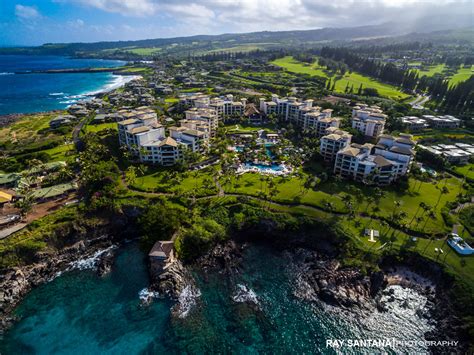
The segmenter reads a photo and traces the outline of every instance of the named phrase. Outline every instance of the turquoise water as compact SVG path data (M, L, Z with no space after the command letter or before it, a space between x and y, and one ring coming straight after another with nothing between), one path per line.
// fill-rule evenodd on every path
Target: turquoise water
M369 319L363 322L355 315L342 314L300 300L294 296L295 284L293 271L284 255L265 246L254 246L246 250L242 272L231 277L217 272L205 275L199 270L194 271L201 294L196 305L186 318L170 318L170 302L163 299L155 299L151 305L142 306L139 299L139 292L148 286L148 278L143 255L135 244L131 244L120 250L110 275L101 278L91 271L75 271L62 275L51 282L32 291L18 308L16 313L23 318L5 335L0 346L1 354L107 354L240 353L247 354L266 353L287 354L334 353L333 349L325 348L326 338L365 337L384 337L388 331L395 336L402 334L410 339L420 339L421 320L399 313L394 317ZM242 297L256 301L252 303L243 302ZM344 353L361 353L360 349ZM243 288L247 290L239 295L238 290Z
M91 59L74 59L66 57L52 56L0 55L0 115L14 113L30 113L58 109L62 109L75 102L86 97L88 93L95 92L105 87L110 86L119 81L121 77L108 73L40 74L41 73L21 74L14 73L54 69L102 67L118 67L124 65L124 61Z

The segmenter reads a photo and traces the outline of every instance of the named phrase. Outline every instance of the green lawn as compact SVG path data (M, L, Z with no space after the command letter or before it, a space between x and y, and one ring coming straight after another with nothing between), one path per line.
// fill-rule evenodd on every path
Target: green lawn
M409 228L431 234L437 234L449 232L450 228L446 226L441 215L441 210L448 201L453 201L462 190L460 179L452 178L434 184L420 181L411 178L408 190L398 190L396 185L382 188L385 194L379 201L371 200L373 193L373 187L365 187L364 185L350 182L345 183L329 182L317 185L315 189L304 189L304 182L306 178L294 177L284 179L279 177L275 179L278 193L270 199L277 202L289 204L303 204L320 208L327 209L327 202L331 203L333 212L347 213L348 211L341 198L347 194L352 196L355 210L360 213L367 213L389 219L395 211L404 211L407 215L403 223L410 223L415 214L420 217L423 213L419 208L420 201L433 207L435 218L426 218L420 223L412 222ZM262 175L247 172L239 177L229 178L221 178L220 181L226 193L233 193L246 194L252 196L258 196L263 192L269 192L268 184L265 180L261 181ZM450 191L446 194L441 194L441 190L444 185ZM394 201L399 201L401 205L398 209ZM372 211L376 205L381 211Z
M460 166L456 166L453 170L460 174L474 180L474 164L466 164L468 165Z
M452 85L458 84L460 82L465 81L471 77L474 73L474 65L469 68L465 68L461 67L457 72L457 73L452 76L449 82Z
M151 47L149 48L134 48L125 50L125 52L133 53L134 54L146 56L155 54L161 51L163 49L159 47Z
M217 190L213 181L212 178L215 174L209 169L205 169L198 171L194 171L188 172L175 176L165 169L152 169L143 176L138 177L135 182L132 183L132 188L149 192L156 192L179 193L193 194L196 196L204 196L216 194Z
M453 75L447 75L449 78L449 84L454 85L466 80L472 75L474 75L474 66L466 67L460 66L456 73ZM440 64L432 66L422 70L418 70L420 77L424 75L430 77L436 74L442 74L448 69L445 64Z
M70 157L75 154L74 144L63 144L51 149L44 150L43 152L47 153L51 158L50 162L51 161L64 161L68 159Z
M347 73L343 76L328 72L316 62L312 64L303 63L295 60L290 56L289 56L273 60L271 63L282 67L291 72L297 73L308 74L312 76L318 76L331 79L331 80L336 82L335 91L343 93L348 85L353 87L353 89L356 93L362 83L362 88L375 88L381 96L387 97L392 99L401 100L405 99L410 96L402 92L392 85L382 83L374 79L354 72Z
M90 124L86 126L85 127L86 132L91 132L95 133L99 132L103 130L109 129L118 130L117 123L115 122L108 122L110 123L91 124Z
M260 130L265 130L268 132L273 132L275 131L275 127L270 125L260 126L249 125L235 124L228 124L230 125L226 125L226 129L227 129L229 133L251 133L256 132Z

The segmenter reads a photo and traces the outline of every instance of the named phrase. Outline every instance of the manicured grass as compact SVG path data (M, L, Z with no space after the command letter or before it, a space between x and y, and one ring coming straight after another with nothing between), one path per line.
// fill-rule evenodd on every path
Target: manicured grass
M108 122L110 123L91 124L90 124L86 126L85 127L86 132L95 132L93 133L99 132L103 130L109 129L118 130L116 122Z
M469 68L467 68L461 67L457 72L457 73L452 76L449 82L450 85L455 85L459 83L460 82L465 81L471 77L474 73L474 65Z
M152 47L150 48L135 48L124 50L127 52L139 55L144 55L144 56L156 54L162 50L162 48L158 47Z
M276 183L277 193L270 199L279 203L294 204L303 204L320 208L327 209L327 201L332 204L331 210L335 212L347 213L348 211L342 200L343 195L352 195L353 206L356 212L372 214L389 220L394 212L404 211L407 215L402 223L410 223L415 216L423 216L424 220L418 224L415 220L409 225L410 229L419 231L429 234L442 234L450 231L450 227L446 226L441 215L441 210L448 201L454 201L457 195L462 191L462 183L460 179L450 178L443 181L434 183L424 182L411 178L408 190L399 190L396 185L383 188L384 196L378 201L372 200L374 188L350 182L329 182L318 185L313 189L304 189L304 183L307 177L300 177L282 178L278 177L273 179ZM247 173L238 177L230 178L221 178L220 181L226 193L236 193L257 196L269 191L268 183L262 175L253 173ZM426 218L419 206L422 201L433 208L435 218ZM441 194L441 190L445 185L448 190L448 194ZM374 213L373 209L376 205L380 210ZM399 201L402 206L396 207L395 201Z
M309 64L296 61L293 57L287 56L273 61L272 64L282 67L291 72L297 73L308 74L312 76L318 76L331 79L335 83L335 91L344 93L347 85L352 86L355 93L362 84L362 88L372 88L378 91L379 95L393 99L400 100L405 99L410 96L402 92L392 85L382 83L369 77L353 72L344 74L343 76L331 73L326 70L317 63Z
M271 133L275 131L275 127L270 125L255 126L253 125L232 124L231 124L227 125L226 126L226 130L227 129L229 133L249 133L256 132L260 130L264 130Z
M474 164L466 164L468 165L460 166L456 166L453 170L460 174L474 180Z
M198 171L187 172L183 174L174 175L163 169L153 169L143 176L137 177L136 181L132 183L132 187L139 190L152 192L183 193L198 196L205 196L215 194L217 193L217 189L212 179L215 174L209 169L205 169Z
M456 73L452 75L446 72L446 75L449 79L449 85L455 85L462 81L466 81L470 76L474 75L474 66L466 67L460 66ZM422 70L418 70L420 77L424 75L430 77L436 74L445 74L445 72L448 68L445 64L437 64L439 65L432 66L427 69Z
M51 149L44 150L43 152L47 153L50 157L50 161L64 161L71 157L71 156L75 155L75 151L74 146L73 144L63 144Z
M444 64L439 64L437 65L431 66L421 70L417 70L419 74L420 78L422 76L428 76L430 77L435 75L436 74L442 74L446 67L446 65Z

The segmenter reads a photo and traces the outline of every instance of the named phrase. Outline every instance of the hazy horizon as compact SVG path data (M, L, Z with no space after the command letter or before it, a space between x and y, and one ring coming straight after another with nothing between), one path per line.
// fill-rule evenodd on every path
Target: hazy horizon
M388 22L399 22L401 18L403 23L416 25L419 18L435 18L444 19L459 16L472 16L472 5L470 1L456 0L425 1L421 0L380 0L352 1L336 0L328 4L322 0L239 0L235 1L201 0L189 1L179 0L172 1L162 0L46 0L42 1L22 0L9 0L0 3L0 29L3 33L0 46L32 46L47 43L87 42L167 38L198 35L213 35L227 33L243 33L261 31L305 30L329 27L338 28L380 24Z

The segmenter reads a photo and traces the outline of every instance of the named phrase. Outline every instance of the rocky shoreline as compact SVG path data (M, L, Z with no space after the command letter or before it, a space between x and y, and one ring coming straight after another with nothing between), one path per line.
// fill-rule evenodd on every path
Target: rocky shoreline
M79 241L74 244L63 249L54 254L46 254L39 255L39 260L34 264L22 267L17 267L5 270L0 275L0 334L9 328L16 319L12 314L13 310L31 289L52 280L63 272L78 268L87 268L88 264L80 263L83 261L94 264L99 274L103 275L109 272L113 261L114 250L116 246L114 239L110 235L104 234L97 237L86 240Z
M468 341L460 336L460 329L462 322L453 315L444 288L434 280L426 276L422 276L403 265L384 268L380 271L375 271L365 275L357 267L345 267L332 256L328 256L323 252L304 247L282 249L286 261L294 267L295 282L296 288L293 293L294 297L309 302L322 303L341 310L363 315L369 315L374 312L387 312L390 304L395 300L394 290L390 287L396 285L414 290L421 296L427 299L425 308L420 316L426 318L435 328L424 335L426 340L438 340L459 341L459 346L449 349L450 353L457 354L465 353L469 345ZM232 240L216 246L208 253L197 260L191 267L206 271L213 269L231 276L239 271L244 250L249 244L245 242L238 242ZM195 288L195 283L187 267L178 262L176 269L167 270L161 277L155 278L154 289L160 292L164 292L177 300L188 284ZM433 347L429 349L433 354L441 353L447 349Z

